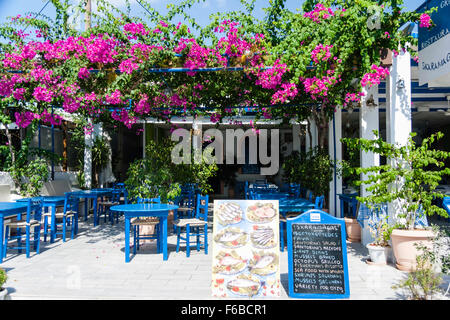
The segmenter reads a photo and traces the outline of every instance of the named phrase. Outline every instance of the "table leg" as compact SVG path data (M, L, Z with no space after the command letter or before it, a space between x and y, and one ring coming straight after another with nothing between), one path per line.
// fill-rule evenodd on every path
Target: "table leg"
M130 218L126 216L125 217L125 261L127 264L130 260L130 256L129 258L130 252Z
M51 205L51 228L50 243L53 243L55 239L56 231L56 206Z
M84 217L85 215L85 221L87 221L88 217L88 203L89 199L88 198L84 198L85 202L84 204L85 208L85 212Z
M0 215L0 263L4 262L3 261L3 252L4 230L4 219L3 215Z
M168 259L168 255L167 232L167 216L163 217L162 217L161 221L162 225L162 237L163 255L163 260L167 260Z
M98 221L96 220L98 220L97 205L97 198L96 196L93 200L93 206L94 222L94 226L97 226L98 225Z

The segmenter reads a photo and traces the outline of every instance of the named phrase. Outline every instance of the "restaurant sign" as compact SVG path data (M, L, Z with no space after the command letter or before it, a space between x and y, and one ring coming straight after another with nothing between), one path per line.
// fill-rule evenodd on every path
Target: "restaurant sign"
M212 281L211 287L213 297L233 298L281 297L280 270L279 213L278 200L214 200L213 238Z
M292 219L287 219L288 263L289 296L295 298L331 299L336 298L348 298L350 294L347 257L345 223L342 219L335 218L320 210L313 210L308 211L297 217Z
M450 0L429 0L418 10L421 11L435 7L438 9L431 14L431 18L435 26L429 29L423 27L419 27L419 39L418 43L419 57L419 86L428 83L428 86L450 86Z

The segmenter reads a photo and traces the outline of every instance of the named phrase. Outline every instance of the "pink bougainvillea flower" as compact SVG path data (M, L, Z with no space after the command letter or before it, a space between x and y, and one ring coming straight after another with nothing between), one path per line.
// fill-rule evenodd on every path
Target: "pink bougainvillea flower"
M39 86L34 89L33 96L36 100L41 101L47 102L51 102L53 97L53 92L43 87Z
M89 77L90 76L90 72L87 68L84 67L80 68L80 69L78 73L78 78L81 79L85 79Z
M425 14L421 14L420 18L420 22L419 27L424 27L426 28L431 27L432 23L431 18L428 14L424 13Z

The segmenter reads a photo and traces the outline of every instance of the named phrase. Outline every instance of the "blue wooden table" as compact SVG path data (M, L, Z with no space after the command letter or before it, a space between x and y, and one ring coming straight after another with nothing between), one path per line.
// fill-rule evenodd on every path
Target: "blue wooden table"
M304 212L308 210L316 208L315 207L315 203L306 199L302 198L281 198L283 199L279 199L279 208L280 212L284 217L287 212Z
M53 243L55 239L56 233L56 207L64 206L65 197L63 196L43 196L43 207L47 208L51 208L51 226L50 243ZM24 198L22 199L18 199L15 201L20 202L27 202L29 198Z
M315 203L306 199L302 198L283 198L279 200L279 210L281 215L286 219L286 213L291 212L302 213L315 208ZM280 247L281 251L284 251L284 232L286 229L286 220L280 220Z
M26 213L28 205L27 203L19 202L0 202L0 263L2 263L4 254L3 249L5 235L4 234L4 223L5 217L14 216L18 215L19 217L22 213Z
M98 216L98 210L97 206L98 198L101 198L111 194L113 190L112 188L103 188L105 189L100 189L84 190L73 192L72 194L80 199L85 199L85 222L88 218L88 200L91 199L93 200L93 204L94 226L97 226L99 221Z
M289 193L279 192L270 192L268 193L258 193L257 195L257 199L262 200L273 200L284 199L289 198L290 194Z
M169 211L178 209L178 206L174 205L151 203L147 203L143 204L128 204L112 206L110 209L111 211L122 212L124 213L125 221L125 261L127 264L130 260L130 238L131 218L150 217L157 217L160 219L159 228L159 234L161 238L160 242L162 246L163 260L167 260L168 256L167 243L167 238L168 234L167 229L167 220Z

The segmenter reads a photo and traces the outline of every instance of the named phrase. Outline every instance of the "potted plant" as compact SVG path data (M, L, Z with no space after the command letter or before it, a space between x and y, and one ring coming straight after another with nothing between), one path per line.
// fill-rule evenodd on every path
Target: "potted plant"
M375 240L365 246L368 250L370 259L366 261L368 264L383 265L388 263L392 248L389 244L390 236L392 230L387 221L387 215L380 217L380 219L375 221L374 216L372 216L368 223L371 235Z
M450 152L431 149L432 144L444 135L440 132L432 135L428 138L423 139L421 145L417 146L413 140L415 133L411 133L407 144L403 146L387 143L382 140L375 131L376 139L372 140L362 139L342 139L349 147L368 152L376 153L385 158L387 163L367 168L358 168L357 173L362 174L362 179L357 183L367 185L366 189L370 195L356 198L371 208L381 203L390 203L393 209L389 214L390 223L393 228L391 235L391 240L397 268L404 271L413 271L416 265L416 258L419 253L414 244L419 243L428 246L432 245L431 241L434 235L424 222L426 215L437 214L448 218L447 211L433 204L434 200L444 196L435 190L444 175L450 175L450 168L446 168L444 161L450 157Z
M415 244L420 253L416 258L417 266L414 271L409 273L407 277L391 287L394 289L405 289L408 295L410 300L431 300L436 297L445 297L448 291L444 293L440 286L443 282L443 278L442 274L448 274L449 251L450 241L448 237L448 232L434 225L433 230L436 235L433 239L433 244L432 249L426 246L419 244Z
M361 230L362 230L361 226L357 220L357 216L359 209L360 203L355 199L357 198L352 198L348 203L349 208L352 212L350 215L348 212L344 212L344 220L346 228L347 241L352 242L361 242Z
M4 283L6 282L7 278L6 271L5 273L4 269L0 268L0 300L6 300L7 294L8 296L8 292L7 288L3 288Z

